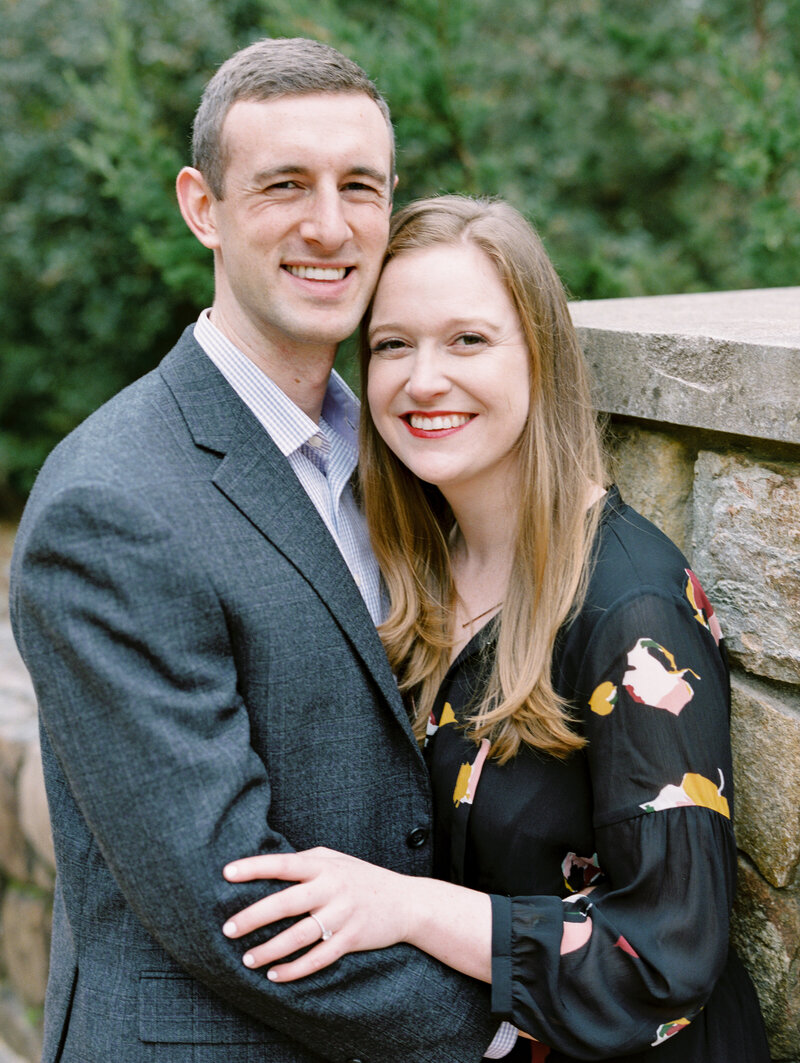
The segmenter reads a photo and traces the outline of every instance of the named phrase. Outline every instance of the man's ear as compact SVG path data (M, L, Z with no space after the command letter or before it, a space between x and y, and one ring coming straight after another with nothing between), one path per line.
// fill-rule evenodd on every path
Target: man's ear
M213 207L215 199L202 173L194 167L183 167L176 178L176 190L178 202L183 218L192 232L204 246L213 250L219 247L219 238L216 226Z

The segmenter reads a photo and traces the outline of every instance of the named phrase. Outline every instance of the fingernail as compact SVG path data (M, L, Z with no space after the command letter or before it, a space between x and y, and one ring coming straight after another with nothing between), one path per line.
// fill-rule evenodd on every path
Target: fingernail
M279 980L279 976L277 972L273 970L267 971L267 976L269 980L275 982Z
M224 875L228 878L237 878L239 871L237 864L233 863L228 865L224 869Z
M243 957L242 963L246 966L252 968L255 964L255 959L253 955L247 952Z
M229 921L224 924L222 930L223 934L229 937L235 936L237 932L237 927L235 921Z

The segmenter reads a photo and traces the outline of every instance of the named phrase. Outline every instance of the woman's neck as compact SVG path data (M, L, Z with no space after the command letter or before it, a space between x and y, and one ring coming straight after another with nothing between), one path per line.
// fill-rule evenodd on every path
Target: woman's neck
M499 513L496 507L479 506L474 508L462 507L454 512L456 519L451 554L451 565L456 593L456 599L452 632L453 643L451 661L469 640L497 614L503 603L514 560L517 514L509 507L504 505Z

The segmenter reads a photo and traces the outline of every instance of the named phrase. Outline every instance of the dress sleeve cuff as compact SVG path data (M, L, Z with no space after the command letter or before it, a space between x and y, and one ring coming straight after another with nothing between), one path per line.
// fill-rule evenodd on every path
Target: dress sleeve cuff
M511 898L498 895L491 895L492 923L492 965L491 1010L493 1015L510 1018L512 1009L512 976L511 953L512 917L512 905Z

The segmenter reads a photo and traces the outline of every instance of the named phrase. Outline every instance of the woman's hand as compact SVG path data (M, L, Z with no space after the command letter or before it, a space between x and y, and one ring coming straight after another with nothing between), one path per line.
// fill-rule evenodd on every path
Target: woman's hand
M255 968L274 963L283 957L319 942L301 957L270 970L267 975L271 980L284 982L307 976L334 962L346 953L386 947L409 939L418 884L426 880L405 876L323 847L302 852L256 856L242 859L226 866L223 873L227 881L236 882L269 879L296 883L266 897L236 914L223 926L223 933L230 938L238 938L282 919L307 915L268 941L248 950L242 958L246 966Z
M273 854L244 858L226 866L223 873L227 881L238 882L268 879L293 883L234 915L223 927L223 934L235 939L288 917L298 921L266 942L247 950L242 961L250 968L263 967L307 947L309 951L287 963L269 969L267 977L276 982L292 981L320 970L348 953L387 947L405 941L471 977L491 982L491 901L486 894L434 879L402 875L324 847L297 853Z

